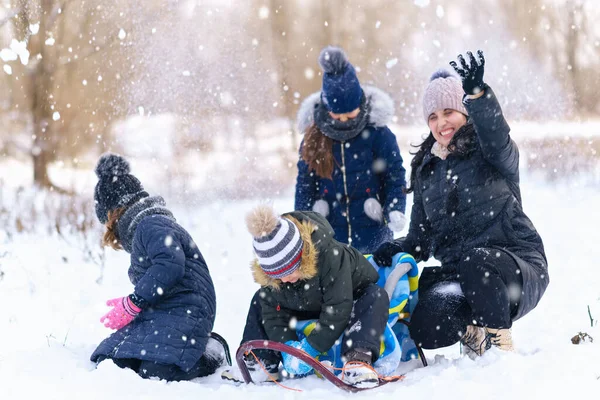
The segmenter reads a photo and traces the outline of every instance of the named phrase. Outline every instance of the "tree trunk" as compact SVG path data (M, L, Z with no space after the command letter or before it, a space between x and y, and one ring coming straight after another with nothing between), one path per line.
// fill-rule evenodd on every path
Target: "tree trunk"
M291 34L292 25L289 17L290 13L289 8L292 7L291 3L284 0L270 0L271 20L271 39L273 54L278 65L277 77L278 75L279 105L280 115L289 122L287 125L290 132L291 147L294 151L296 147L296 138L293 126L294 115L293 110L293 92L290 88L291 82L289 78L291 53L290 53L289 38Z
M48 161L47 156L45 152L41 152L38 154L33 154L33 166L34 180L34 184L40 187L49 188L53 188L54 186L51 182L48 173Z
M47 113L47 109L46 99L44 95L44 85L39 82L45 78L39 75L45 72L36 72L32 78L31 102L33 117L33 131L34 137L31 152L33 163L33 179L35 185L46 188L52 188L53 186L48 175L48 166L50 159L48 152L49 145L48 140L49 133L48 128L48 122L50 117ZM42 68L37 69L42 71Z
M32 78L31 102L33 117L33 130L34 138L31 153L33 161L33 176L34 184L46 188L50 188L54 187L48 175L48 165L51 160L49 152L49 130L48 121L50 120L49 109L46 96L44 95L45 87L40 81L44 81L45 77L39 75L45 72L36 71Z
M48 26L53 7L53 0L41 0L42 12L40 20L40 34L30 37L29 49L34 50L31 54L38 54L42 57L31 73L31 111L33 115L33 145L31 153L33 161L33 179L35 185L45 188L58 189L52 183L48 174L48 166L53 157L50 151L53 147L53 132L51 132L52 111L50 107L52 91L52 80L53 66L47 58L45 53L44 38L41 34L52 28Z
M581 15L581 6L571 5L568 12L568 23L566 29L566 55L568 67L568 75L573 91L572 95L573 105L576 110L580 110L581 104L579 85L579 81L577 59L577 54L579 42L579 28L581 28L578 14Z

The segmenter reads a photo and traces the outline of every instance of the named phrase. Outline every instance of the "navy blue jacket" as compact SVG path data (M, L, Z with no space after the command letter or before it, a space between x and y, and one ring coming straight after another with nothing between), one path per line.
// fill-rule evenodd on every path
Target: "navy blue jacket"
M475 248L495 248L509 253L521 267L523 279L523 294L514 321L533 309L541 298L549 282L547 262L542 240L531 221L523 211L519 183L519 151L509 134L510 128L505 120L498 102L491 88L486 87L484 97L464 102L473 125L475 137L474 150L465 156L450 153L444 161L428 152L415 172L414 197L408 235L395 241L398 251L408 252L418 261L425 261L432 255L442 263L442 272L451 275L466 252ZM425 268L422 277L426 275L431 268Z
M204 353L209 335L212 330L216 313L216 298L213 283L206 264L200 251L187 231L170 218L160 215L151 215L143 218L139 223L134 234L129 272L130 281L135 285L134 293L149 304L130 324L112 334L100 344L91 357L93 362L103 358L130 358L175 365L187 371L193 367Z
M303 211L312 210L316 200L325 200L329 207L328 221L334 229L336 241L348 243L351 235L351 245L364 254L374 252L381 243L392 240L393 235L386 225L390 211L405 212L406 198L404 191L406 184L403 162L395 135L385 126L393 114L393 104L388 95L374 88L364 87L365 96L370 97L371 109L369 118L370 122L364 133L344 142L333 140L333 154L335 161L332 179L319 178L300 157L297 165L298 169L295 197L295 210ZM303 132L312 122L314 108L320 100L319 94L313 94L304 101L299 113L299 129ZM381 222L370 219L364 212L364 202L370 198L376 199L382 205L384 218Z

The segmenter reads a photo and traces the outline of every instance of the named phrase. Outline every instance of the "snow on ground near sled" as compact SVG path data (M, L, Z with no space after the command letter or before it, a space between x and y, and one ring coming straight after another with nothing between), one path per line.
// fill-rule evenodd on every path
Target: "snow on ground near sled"
M125 253L108 252L103 284L95 283L100 273L98 266L83 261L80 252L59 239L21 236L3 248L0 268L5 274L0 284L0 399L108 399L226 399L305 398L343 399L350 395L314 377L287 383L304 391L294 392L275 386L234 386L222 382L217 375L189 382L170 383L143 380L131 371L121 369L106 361L96 369L88 359L94 347L111 332L99 323L99 317L108 310L103 303L110 298L127 294L132 289L127 279L128 258ZM600 343L573 346L569 339L579 331L585 331L600 340L600 328L590 328L587 305L591 306L594 318L600 318L600 285L598 231L600 215L595 208L600 202L600 193L590 189L561 189L526 181L522 186L526 210L542 234L550 263L551 284L539 307L514 326L514 337L518 351L512 355L492 350L476 362L459 356L458 346L427 352L429 368L415 368L417 363L402 366L408 371L405 381L355 395L356 398L441 399L497 399L566 398L597 399L600 388ZM249 300L257 287L252 281L248 266L252 255L250 242L243 220L244 214L256 201L215 203L192 213L175 210L180 222L191 231L208 262L216 287L218 299L218 314L214 331L226 336L234 352L239 343ZM282 212L292 208L292 197L275 200L275 207Z

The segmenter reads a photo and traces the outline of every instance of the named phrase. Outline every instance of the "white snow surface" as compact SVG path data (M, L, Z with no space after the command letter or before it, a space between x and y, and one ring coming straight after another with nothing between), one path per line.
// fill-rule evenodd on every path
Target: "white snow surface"
M442 285L436 286L436 292L441 294L448 295L459 296L463 295L462 289L460 288L460 284L456 282L451 282Z
M0 233L0 307L0 399L116 400L120 399L179 400L226 398L230 400L276 398L289 399L346 399L349 395L326 381L314 377L285 382L302 393L271 385L234 386L221 380L219 374L186 382L168 382L141 379L133 371L120 369L111 362L103 362L97 367L88 359L96 345L111 332L98 321L107 310L105 300L131 293L132 287L127 278L128 254L108 249L102 284L96 282L101 272L98 265L85 261L81 251L56 236L20 235L9 240L4 232ZM425 352L431 366L421 369L417 361L401 365L399 372L406 372L406 380L358 394L354 398L441 399L447 400L560 398L597 399L600 392L600 328L590 326L587 305L595 319L600 318L600 284L598 235L600 194L596 188L554 186L525 179L522 183L524 208L543 237L550 265L550 285L538 308L513 325L516 353L503 353L493 349L475 361L460 357L458 345ZM245 229L244 214L258 202L254 201L218 201L202 207L173 209L180 223L192 233L207 262L216 287L218 310L214 330L227 338L234 353L240 340L250 299L258 287L252 280L249 266L252 256L251 238ZM292 187L287 195L274 200L274 207L281 213L293 209ZM570 338L582 330L596 338L598 342L573 345Z

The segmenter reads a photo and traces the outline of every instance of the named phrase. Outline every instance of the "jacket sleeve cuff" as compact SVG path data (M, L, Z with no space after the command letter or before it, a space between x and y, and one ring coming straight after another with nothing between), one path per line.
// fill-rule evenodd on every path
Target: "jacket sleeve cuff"
M140 296L139 296L134 293L133 293L129 295L129 298L134 305L143 310L144 309L148 307L149 303L144 299Z

